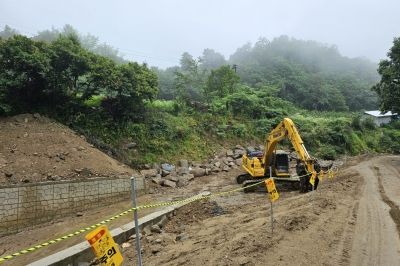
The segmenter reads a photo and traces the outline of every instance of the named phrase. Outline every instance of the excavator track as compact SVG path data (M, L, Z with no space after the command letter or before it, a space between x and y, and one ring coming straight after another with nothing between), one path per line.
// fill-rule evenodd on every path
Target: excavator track
M275 183L290 183L292 186L292 188L297 190L300 189L301 185L300 179L299 177L295 177L285 178L274 177L273 180L274 178ZM242 182L244 188L243 192L244 190L245 193L255 191L259 186L253 185L255 186L250 186L252 185L263 181L269 177L264 177L266 178L258 179L247 179ZM244 178L243 176L247 176L245 173L244 175L240 175L237 179L239 179L239 177ZM265 186L262 182L260 185ZM249 178L251 178L250 174L249 176L248 174Z
M245 182L247 180L252 180L252 178L250 174L240 174L242 175L238 175L236 179L237 183L239 184L243 184L243 182Z
M245 180L243 183L242 182L244 190L243 188L244 193L252 192L256 190L260 185L263 185L263 183L262 183L258 185L253 185L260 182L261 182L265 180L265 178L261 179L257 179ZM252 185L254 186L251 186Z

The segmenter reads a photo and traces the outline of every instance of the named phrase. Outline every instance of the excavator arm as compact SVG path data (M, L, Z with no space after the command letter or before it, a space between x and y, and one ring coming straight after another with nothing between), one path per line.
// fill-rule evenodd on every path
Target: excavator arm
M311 173L314 171L315 159L312 157L310 155L305 147L303 142L299 134L297 129L294 124L292 120L288 118L284 118L282 122L287 132L287 136L288 138L291 142L298 156L299 161L305 165L306 169L305 169L307 173Z
M268 134L266 139L265 144L263 159L264 166L266 171L271 165L273 161L274 151L278 142L286 137L290 140L296 152L301 163L305 164L307 173L310 173L314 171L314 167L315 159L311 157L304 145L299 133L292 120L288 118L284 118L278 125L277 127Z

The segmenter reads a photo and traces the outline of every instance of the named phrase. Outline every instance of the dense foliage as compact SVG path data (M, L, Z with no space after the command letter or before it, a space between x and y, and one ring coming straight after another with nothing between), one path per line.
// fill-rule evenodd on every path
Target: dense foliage
M382 60L379 64L378 72L381 76L380 82L372 87L372 90L376 91L380 97L381 103L381 111L385 112L390 111L394 113L400 114L400 38L394 38L393 46L387 54L389 60Z
M24 112L39 112L64 117L64 118L87 109L84 101L98 95L105 95L101 103L105 118L110 117L116 121L136 121L141 119L141 114L145 104L157 97L158 87L157 76L147 66L129 62L128 64L117 66L115 62L103 56L97 55L83 48L77 35L71 34L67 36L61 35L49 43L33 40L21 35L16 35L5 40L0 39L0 115L12 115Z
M281 36L270 41L261 37L253 47L249 42L241 47L227 60L220 54L206 48L197 62L188 52L183 53L180 62L180 67L176 67L175 72L169 69L158 71L159 76L163 76L160 82L160 92L173 90L171 84L176 75L185 75L190 69L191 62L196 61L198 69L207 69L209 74L211 70L215 70L223 66L230 65L240 78L240 83L259 90L263 86L272 86L280 89L277 96L292 103L299 108L322 111L351 111L370 110L378 108L378 95L369 88L380 79L376 70L377 65L367 59L362 57L351 59L341 56L336 46L323 44L313 41L307 41L299 40L285 36ZM160 96L159 99L167 99Z

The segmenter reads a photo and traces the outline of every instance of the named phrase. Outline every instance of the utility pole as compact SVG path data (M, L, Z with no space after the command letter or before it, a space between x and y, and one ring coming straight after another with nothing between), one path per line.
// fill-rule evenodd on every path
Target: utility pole
M232 67L232 70L233 68L236 74L237 65L235 63Z

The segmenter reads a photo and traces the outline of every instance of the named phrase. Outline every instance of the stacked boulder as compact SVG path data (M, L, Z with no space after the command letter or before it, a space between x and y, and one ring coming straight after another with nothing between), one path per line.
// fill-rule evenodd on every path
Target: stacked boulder
M212 158L199 163L200 162L189 162L188 160L184 159L179 160L177 168L174 164L162 163L161 167L155 162L151 168L150 164L145 166L146 169L141 171L141 174L145 176L146 179L151 179L153 183L163 186L174 188L186 186L196 178L221 172L222 171L228 172L232 169L236 168L242 164L242 155L246 153L246 151L242 146L238 145L232 150L230 149L224 152L220 155L216 155Z

